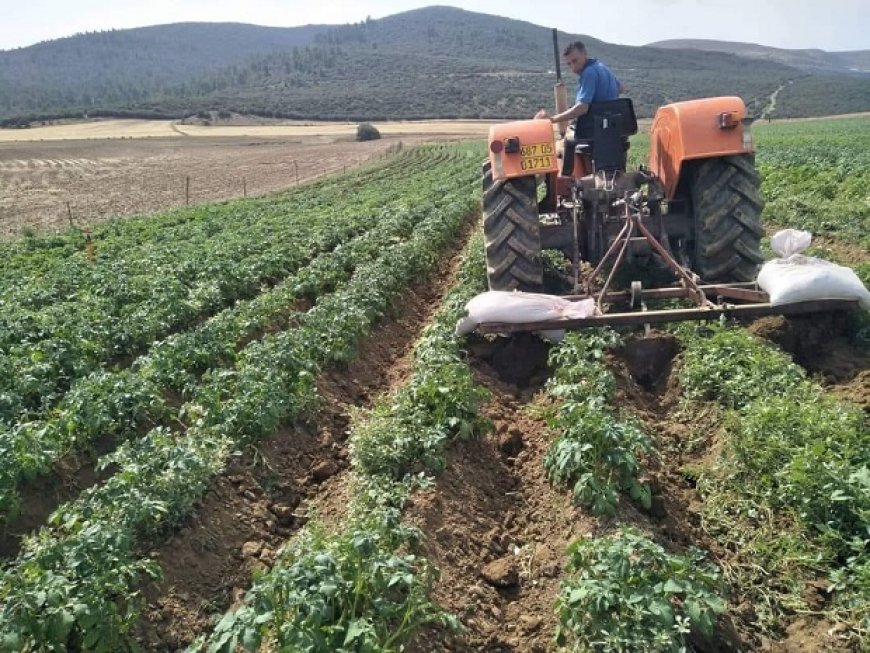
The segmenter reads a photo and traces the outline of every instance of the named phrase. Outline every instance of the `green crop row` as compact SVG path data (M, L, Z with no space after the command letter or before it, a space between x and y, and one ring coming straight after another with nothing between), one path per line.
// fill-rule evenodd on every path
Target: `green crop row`
M4 310L0 320L0 420L12 424L21 414L39 414L54 404L73 381L111 363L121 363L144 350L156 339L189 326L241 298L250 297L294 272L319 252L326 251L372 226L385 202L400 202L405 186L395 183L395 174L406 174L403 162L398 160L355 194L346 194L329 205L314 202L301 209L283 199L256 200L220 205L208 223L217 225L220 217L227 223L214 233L197 222L187 223L197 237L154 241L147 246L116 253L103 252L92 267L80 256L56 270L37 271L4 285ZM431 150L431 161L412 169L406 181L423 183L447 154L442 150ZM66 289L73 279L76 286Z
M719 573L698 549L683 555L669 553L637 530L624 528L612 535L577 540L568 547L568 562L557 601L559 623L554 640L567 650L613 652L640 650L678 653L686 650L687 636L693 632L710 636L717 615L724 611L724 602L719 597ZM576 502L596 514L615 516L619 492L625 492L645 510L651 507L651 491L638 477L641 472L640 456L653 454L653 443L636 422L618 416L611 404L616 380L605 364L606 351L622 345L619 335L610 329L570 333L549 355L553 373L546 390L556 401L547 413L548 423L557 434L545 456L544 465L550 480L569 487Z
M358 268L353 277L300 318L298 327L269 335L245 348L232 369L206 375L191 400L181 411L193 424L182 433L157 428L141 439L127 443L101 461L119 470L104 484L84 492L75 502L60 507L51 517L49 526L25 541L20 556L5 569L0 582L3 610L0 620L0 637L6 646L18 650L65 650L69 647L98 651L118 651L130 648L130 627L138 612L139 600L133 588L141 573L158 573L152 561L139 555L141 545L171 528L186 516L235 448L269 435L277 426L312 408L315 403L314 376L323 365L349 358L354 346L410 279L432 268L443 246L454 236L471 209L470 187L456 184L440 208L432 208L415 229L411 238L386 248L378 260Z
M296 274L251 300L238 302L193 330L174 335L154 345L149 353L135 361L129 369L113 372L97 372L74 384L63 400L45 419L23 422L0 434L0 508L4 517L16 511L18 482L46 473L54 463L67 454L89 448L102 436L109 435L118 442L160 422L168 423L179 418L177 412L168 408L163 399L168 390L182 397L189 396L203 373L212 368L233 365L239 345L266 329L288 325L295 315L294 304L301 298L314 298L347 279L360 264L377 256L382 249L405 237L433 206L437 207L454 183L460 182L464 168L447 166L426 184L410 190L401 202L384 209L371 230L319 256Z
M870 248L870 137L870 117L857 117L848 119L762 123L752 129L757 147L757 164L762 177L762 193L766 202L763 218L768 224L805 229L817 235L827 235Z
M91 233L97 257L109 260L129 256L138 259L146 259L173 243L206 238L220 234L223 230L236 231L251 223L251 209L268 214L274 209L292 205L300 212L341 201L348 192L355 192L369 184L395 175L396 171L410 165L415 167L426 166L433 153L431 149L423 148L405 151L401 155L347 174L329 177L274 196L250 200L216 203L104 222L95 225ZM79 287L86 275L65 273L81 272L87 260L84 233L77 228L62 232L0 242L0 251L4 264L0 272L0 293L18 292L19 299L34 308L57 301L63 301ZM21 280L30 278L41 273L46 274L53 280L51 284L22 285ZM237 207L248 207L238 212Z
M651 497L649 488L638 480L640 470L639 455L652 453L652 441L635 422L618 419L610 405L615 385L614 377L603 362L605 350L619 345L619 337L612 329L593 332L571 333L551 352L550 361L555 371L547 384L547 392L558 401L548 416L548 422L557 434L546 455L544 465L551 481L569 487L576 502L590 509L594 514L615 514L619 491L624 491L646 508L650 507Z
M568 549L568 562L557 603L560 621L555 642L574 651L594 651L598 653L621 653L625 651L647 651L651 653L686 653L686 637L694 631L705 636L712 634L717 615L725 611L724 603L719 596L720 572L707 561L704 552L694 548L684 555L670 553L635 529L623 528L614 535L576 540Z
M241 648L255 652L266 641L283 650L387 652L402 650L403 645L422 625L436 623L456 628L456 620L433 605L427 595L435 573L427 561L415 552L420 533L402 524L401 511L411 490L428 483L428 474L444 468L444 448L453 439L471 436L486 427L476 410L483 397L462 354L462 340L455 335L455 324L468 300L483 288L484 272L481 235L472 238L456 284L414 347L414 373L409 382L356 422L350 438L356 490L346 526L330 536L312 524L283 549L274 568L256 579L241 608L225 615L211 634L197 643L191 650L230 653Z
M111 362L141 352L154 341L190 324L238 300L256 295L264 284L270 285L294 272L319 252L327 251L373 225L384 202L398 202L416 180L422 184L429 167L413 172L399 185L390 176L329 207L316 205L298 212L290 205L272 200L269 207L224 205L225 213L241 214L248 218L233 229L223 229L218 236L189 239L180 244L168 241L143 258L134 253L110 259L102 258L92 268L83 263L79 273L87 281L65 300L35 309L11 302L5 303L0 336L0 420L11 424L27 413L38 415L57 401L73 382ZM40 275L39 283L52 284L50 274Z
M870 423L863 410L831 398L785 355L740 329L682 328L680 332L686 352L681 378L687 398L715 400L728 410L724 444L713 465L700 471L698 487L704 498L702 514L704 529L735 554L736 561L729 561L730 581L737 592L750 597L759 627L774 629L785 612L812 611L806 600L807 584L826 579L824 607L815 609L851 626L860 643L870 641L870 499Z

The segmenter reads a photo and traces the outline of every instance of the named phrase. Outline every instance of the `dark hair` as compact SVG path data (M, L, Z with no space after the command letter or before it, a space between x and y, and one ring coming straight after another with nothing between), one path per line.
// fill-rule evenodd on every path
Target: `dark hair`
M577 50L578 52L585 53L586 49L585 44L581 41L577 40L570 43L566 46L563 52L563 56L567 56L572 50Z

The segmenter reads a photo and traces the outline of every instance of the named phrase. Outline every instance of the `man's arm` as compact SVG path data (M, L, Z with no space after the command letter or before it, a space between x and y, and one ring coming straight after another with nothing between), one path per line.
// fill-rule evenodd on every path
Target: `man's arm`
M545 118L549 118L552 123L570 122L587 113L589 109L589 104L580 102L565 111L551 117L546 110L539 110L534 117L540 119Z

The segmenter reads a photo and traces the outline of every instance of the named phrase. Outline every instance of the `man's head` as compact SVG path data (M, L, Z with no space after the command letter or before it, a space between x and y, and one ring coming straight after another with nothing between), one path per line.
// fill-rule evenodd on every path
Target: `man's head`
M563 52L563 57L566 63L574 73L579 74L582 70L587 60L587 52L584 44L580 41L575 41L567 45Z

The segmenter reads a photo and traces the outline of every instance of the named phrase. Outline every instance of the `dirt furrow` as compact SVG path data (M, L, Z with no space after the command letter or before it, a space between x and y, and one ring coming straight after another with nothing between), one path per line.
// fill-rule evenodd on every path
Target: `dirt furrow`
M470 361L478 381L493 394L481 411L493 422L494 431L481 439L455 442L448 454L448 464L431 489L416 494L407 518L425 533L424 551L442 574L432 593L436 601L459 618L465 630L458 634L432 629L423 632L409 649L417 653L443 651L549 651L556 623L553 607L558 590L566 546L572 541L595 530L597 521L573 507L567 495L554 489L547 480L542 462L552 436L541 416L547 398L539 391L547 377L546 360L548 347L532 335L492 341L474 340L469 343Z
M376 396L401 383L411 371L411 348L451 285L465 243L476 223L467 226L431 277L412 286L394 307L393 311L360 346L355 360L342 369L330 369L322 374L317 383L323 406L310 421L284 428L258 447L241 453L217 482L188 524L151 554L161 564L163 578L142 588L148 606L138 627L138 637L148 651L174 651L189 644L198 634L211 628L214 619L242 598L250 583L253 570L271 565L280 546L316 513L327 525L340 522L347 504L349 469L346 442L350 413L356 407L369 407Z
M774 316L757 320L749 326L749 332L772 342L791 355L796 363L802 367L823 386L838 397L856 404L866 411L870 411L870 351L855 344L848 335L851 316L842 312L828 314L790 317Z

